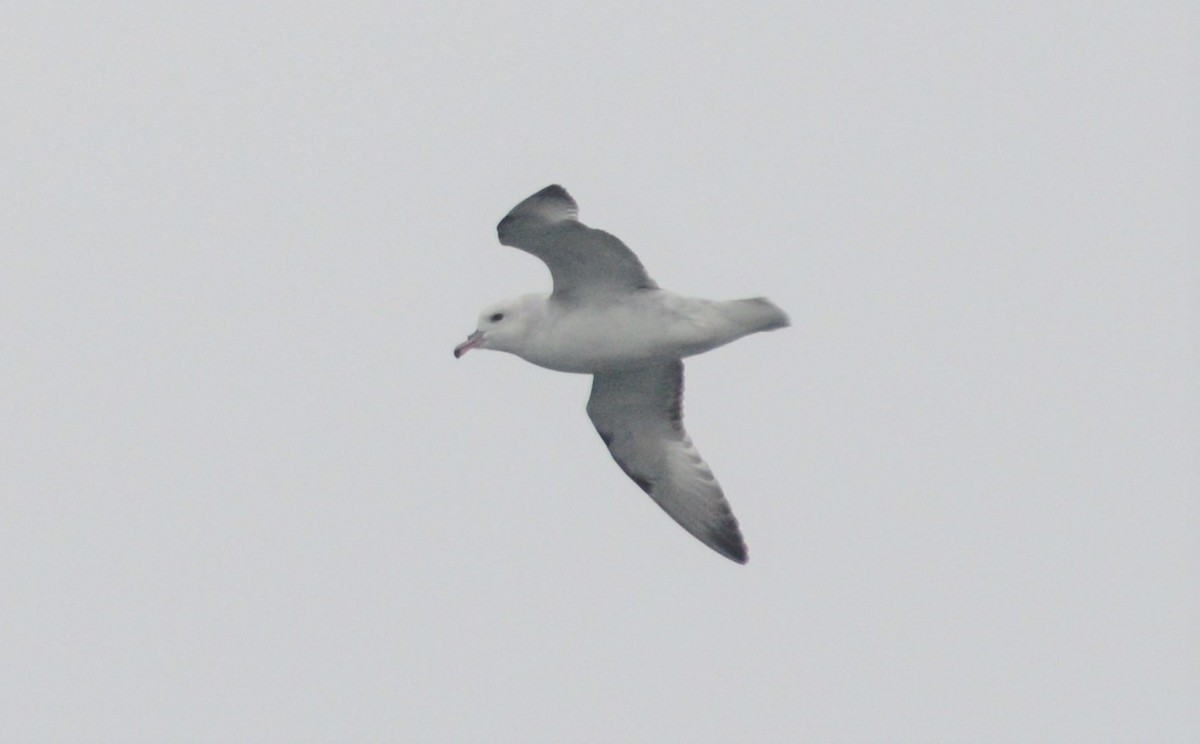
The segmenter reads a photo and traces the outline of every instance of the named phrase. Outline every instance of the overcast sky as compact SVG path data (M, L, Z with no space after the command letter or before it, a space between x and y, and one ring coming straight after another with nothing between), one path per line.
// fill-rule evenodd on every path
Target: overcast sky
M846 3L290 3L7 3L0 17L0 741L810 742L1182 742L1200 739L1200 353L1200 68L1198 12L1194 3ZM495 223L520 199L553 182L573 192L584 222L621 236L663 287L704 298L769 297L792 315L793 328L747 338L687 362L686 426L731 500L751 550L746 567L724 560L677 527L613 464L583 411L591 381L490 352L451 357L489 302L550 286L544 265L495 241Z

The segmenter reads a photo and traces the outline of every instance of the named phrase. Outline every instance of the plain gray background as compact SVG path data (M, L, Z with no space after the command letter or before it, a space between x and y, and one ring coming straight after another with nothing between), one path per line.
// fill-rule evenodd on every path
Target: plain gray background
M1181 742L1200 738L1200 547L1197 315L1200 182L1197 7L1190 3L756 3L154 4L8 4L0 14L0 246L0 738L6 741ZM493 225L520 199L554 181L575 194L583 221L621 236L665 288L707 298L767 295L791 313L793 328L745 339L687 363L686 423L740 517L752 554L746 568L721 559L675 526L612 463L582 410L590 382L489 352L451 358L486 303L550 285L540 262L496 243Z

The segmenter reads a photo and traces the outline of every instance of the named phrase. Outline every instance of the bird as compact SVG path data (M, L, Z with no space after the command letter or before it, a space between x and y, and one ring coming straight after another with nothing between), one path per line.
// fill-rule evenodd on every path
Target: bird
M748 552L740 527L713 473L699 453L682 425L683 359L721 346L744 336L790 326L789 317L764 297L726 301L690 298L659 288L632 250L613 235L578 221L578 204L562 186L549 185L516 205L496 226L500 243L529 253L546 263L552 278L552 292L527 294L492 304L480 313L475 330L453 351L456 360L474 348L508 352L538 366L561 372L592 374L593 381L585 411L619 468L678 524L710 548L737 563L747 563Z

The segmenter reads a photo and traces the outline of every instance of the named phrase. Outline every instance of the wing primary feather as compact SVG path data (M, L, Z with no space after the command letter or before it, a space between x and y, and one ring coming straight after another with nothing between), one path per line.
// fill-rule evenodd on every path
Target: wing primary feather
M737 521L714 476L693 445L682 424L682 361L636 369L595 374L587 409L589 416L618 466L670 516L686 530L716 551L739 563L746 563L747 552Z
M560 302L598 294L609 295L657 288L634 253L616 237L604 231L591 228L578 221L578 205L566 190L557 185L551 185L520 202L496 225L499 243L528 252L543 261L550 270L554 286L553 297Z

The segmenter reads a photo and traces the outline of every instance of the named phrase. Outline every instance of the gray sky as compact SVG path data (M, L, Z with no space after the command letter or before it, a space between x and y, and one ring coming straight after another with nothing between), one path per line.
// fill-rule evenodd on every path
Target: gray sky
M1195 741L1200 735L1200 508L1197 320L1200 177L1197 10L1189 3L1058 3L1010 11L1001 4L758 4L753 9L610 3L395 4L8 4L0 14L0 246L0 739L7 741L950 742ZM621 236L665 288L709 298L767 295L792 314L792 329L748 338L687 362L687 428L723 484L751 547L748 567L728 563L675 526L613 464L583 411L590 380L540 369L500 353L450 356L488 302L550 285L541 263L495 242L494 223L521 198L554 181L573 192L585 222Z

